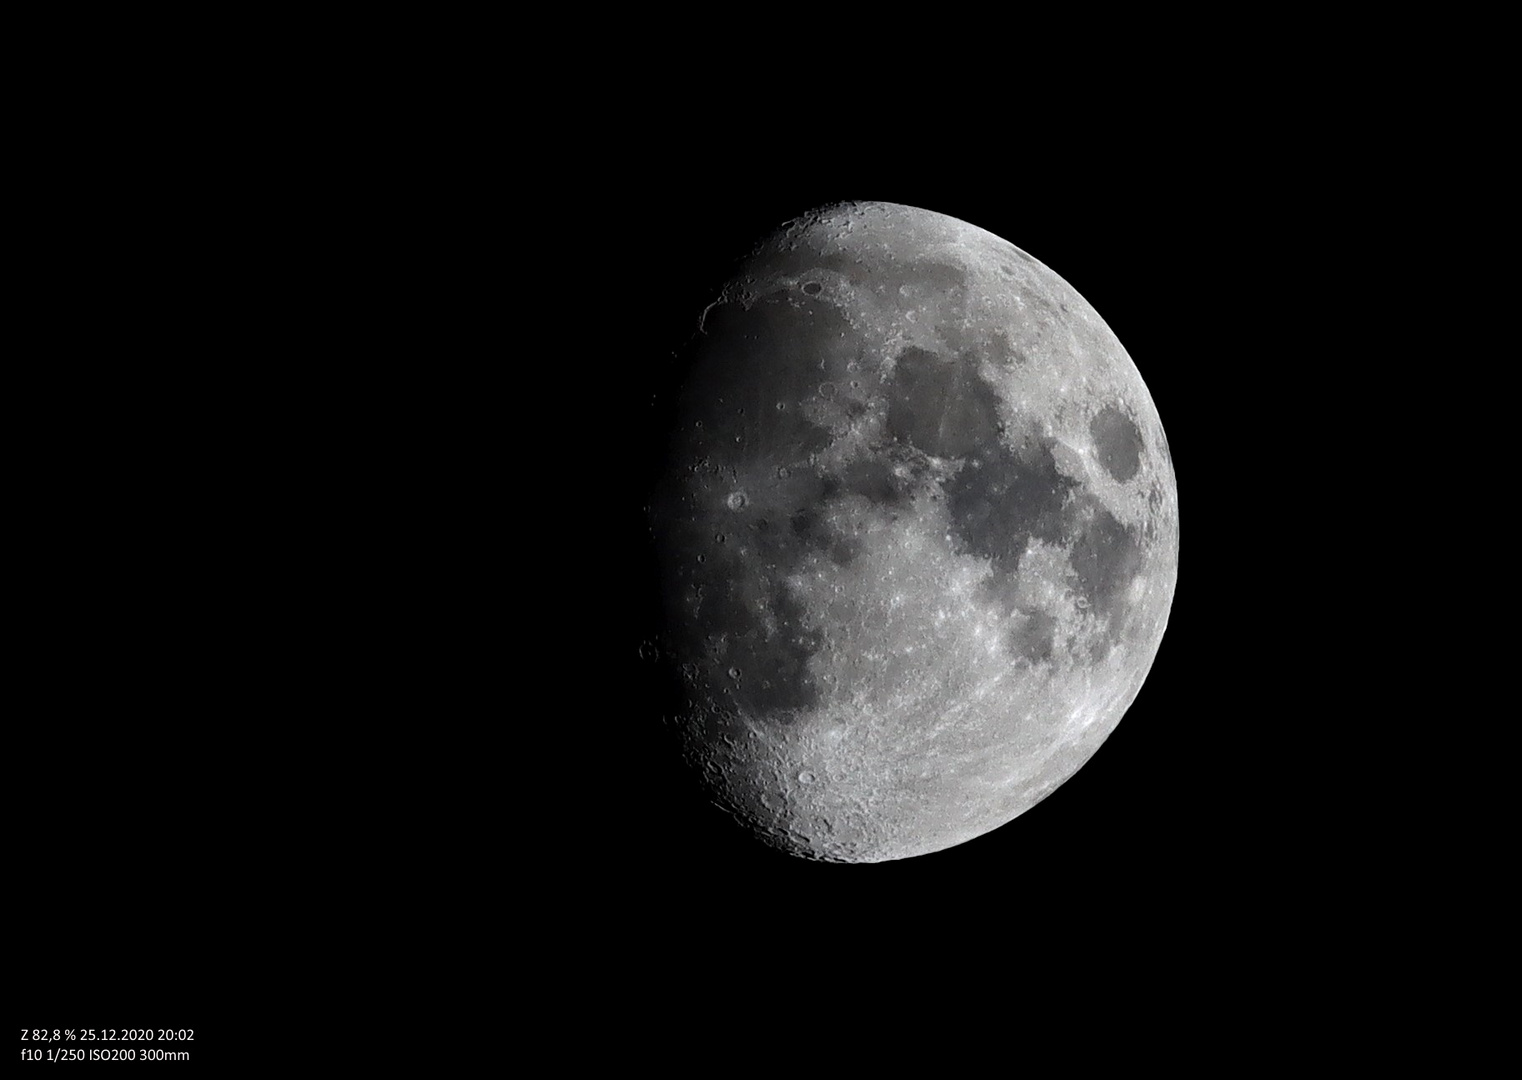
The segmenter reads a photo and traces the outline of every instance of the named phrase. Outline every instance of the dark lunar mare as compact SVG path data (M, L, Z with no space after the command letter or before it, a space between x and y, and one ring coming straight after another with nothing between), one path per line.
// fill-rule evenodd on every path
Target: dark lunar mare
M961 468L943 484L954 534L960 549L991 559L994 574L988 589L1005 597L1010 612L1021 558L1031 539L1069 547L1070 583L1095 617L1107 620L1106 639L1094 659L1102 659L1123 631L1126 588L1143 563L1139 531L1123 525L1076 481L1060 473L1054 453L1055 440L1036 423L1014 441L1007 439L998 417L996 392L979 376L977 356L969 352L951 360L911 346L899 356L888 390L887 432L891 437L935 457L961 461ZM1118 409L1107 406L1091 424L1104 466L1118 479L1129 479L1139 470L1142 445L1136 426ZM1051 659L1055 621L1047 612L1025 612L1026 621L1009 636L1009 650L1015 658L1037 663Z
M951 360L912 347L900 355L889 387L888 434L935 457L963 460L960 470L944 484L953 530L961 549L992 559L997 573L1013 576L1030 537L1056 542L1062 535L1062 508L1075 483L1059 472L1052 452L1055 442L1041 430L1029 432L1015 445L1008 444L998 417L996 392L978 375L977 358L971 352Z
M1025 436L1019 446L996 444L986 458L974 459L946 484L949 510L956 536L967 550L992 559L996 573L1012 577L1018 570L1020 560L1031 538L1056 543L1064 537L1063 509L1077 483L1059 472L1054 455L1055 440L1041 432Z
M660 534L668 646L674 661L685 666L695 694L725 710L737 705L754 718L787 723L819 703L819 689L809 673L808 660L822 647L822 638L785 582L814 553L842 566L856 557L856 542L828 524L827 505L846 488L840 478L821 476L809 459L830 444L829 431L808 420L801 403L818 393L821 382L845 376L845 364L859 353L862 344L835 307L813 299L810 290L788 290L757 298L752 304L724 303L709 310L684 359L685 380L667 472L671 479L654 501L653 525ZM741 479L761 488L743 493ZM882 485L881 474L862 479Z
M688 382L681 397L682 439L675 448L678 465L692 451L711 456L715 462L761 461L786 462L801 460L829 445L829 432L808 420L796 404L815 393L823 375L809 359L851 332L849 325L830 304L772 294L748 308L732 303L713 308L704 319L704 331L693 343ZM778 401L791 406L779 411Z
M1037 610L1027 613L1027 617L1010 633L1009 649L1016 657L1034 664L1049 663L1053 658L1057 620L1049 613Z
M1069 557L1072 572L1069 582L1095 616L1107 620L1105 643L1094 646L1093 660L1101 660L1119 639L1124 628L1127 608L1126 591L1132 580L1142 567L1143 553L1139 529L1123 524L1086 494L1068 509L1074 537Z
M1131 480L1139 470L1141 456L1144 448L1140 432L1130 418L1115 406L1107 406L1098 413L1090 423L1090 434L1102 465L1116 481L1123 482Z
M890 436L910 444L931 455L943 458L961 458L995 446L998 431L997 400L991 388L979 377L974 359L969 355L950 360L913 346L898 355L888 392L887 432Z

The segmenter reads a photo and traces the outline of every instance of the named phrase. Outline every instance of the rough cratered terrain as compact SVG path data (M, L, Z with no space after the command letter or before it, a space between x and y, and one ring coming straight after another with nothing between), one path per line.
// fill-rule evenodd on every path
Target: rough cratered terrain
M828 207L790 223L762 244L701 317L664 481L650 505L667 606L661 653L680 668L689 705L679 721L688 755L722 805L767 841L803 857L859 863L906 857L961 843L1013 819L1053 790L1095 752L1139 691L1163 634L1177 574L1178 522L1174 473L1155 408L1131 359L1094 310L1056 274L1008 242L961 221L909 207L871 202Z

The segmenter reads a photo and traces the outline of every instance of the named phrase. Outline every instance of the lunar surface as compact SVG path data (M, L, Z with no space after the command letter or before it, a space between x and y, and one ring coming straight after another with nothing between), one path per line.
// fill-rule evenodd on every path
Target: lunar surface
M662 482L649 504L665 607L658 651L681 672L687 706L677 722L685 753L718 803L763 840L802 858L871 863L938 851L1008 823L1055 789L1094 754L1136 697L1159 649L1175 587L1179 538L1175 476L1158 413L1132 359L1094 309L1052 270L1004 239L955 218L896 204L858 203L827 207L790 222L761 244L700 317Z

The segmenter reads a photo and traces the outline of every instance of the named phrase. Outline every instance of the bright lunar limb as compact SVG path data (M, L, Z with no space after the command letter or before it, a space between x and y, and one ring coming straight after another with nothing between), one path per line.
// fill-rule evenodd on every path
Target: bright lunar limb
M1174 471L1157 410L1131 358L1093 308L1053 271L1007 241L952 217L896 204L858 203L825 207L786 224L760 246L705 311L693 342L662 484L650 504L664 595L663 654L679 667L688 705L679 720L686 755L723 806L765 841L803 858L871 863L932 852L972 839L1019 816L1081 767L1119 722L1152 666L1168 617L1177 575L1178 513Z

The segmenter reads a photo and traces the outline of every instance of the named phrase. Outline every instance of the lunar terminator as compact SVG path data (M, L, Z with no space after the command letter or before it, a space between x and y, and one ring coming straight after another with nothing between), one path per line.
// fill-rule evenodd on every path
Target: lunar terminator
M787 223L758 247L700 317L661 484L649 504L665 599L660 653L680 669L688 707L678 718L686 754L720 804L763 840L797 856L839 862L875 862L935 852L1012 821L1079 769L1114 729L1144 683L1166 626L1178 569L1178 506L1173 466L1156 408L1133 361L1093 308L1053 271L1009 242L962 220L886 202L828 206Z

